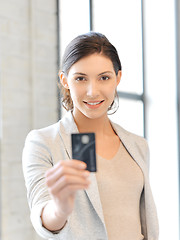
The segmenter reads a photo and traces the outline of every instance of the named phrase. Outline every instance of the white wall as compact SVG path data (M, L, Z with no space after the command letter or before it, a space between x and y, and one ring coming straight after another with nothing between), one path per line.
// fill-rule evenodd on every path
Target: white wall
M56 86L57 76L57 53L56 4L56 0L0 0L0 92L0 101L2 114L0 116L1 120L0 149L0 160L1 167L0 171L2 196L1 204L2 222L1 230L3 240L31 240L39 239L32 228L29 217L29 211L26 198L26 193L23 176L22 177L21 155L26 135L31 129L45 126L57 121L57 90Z

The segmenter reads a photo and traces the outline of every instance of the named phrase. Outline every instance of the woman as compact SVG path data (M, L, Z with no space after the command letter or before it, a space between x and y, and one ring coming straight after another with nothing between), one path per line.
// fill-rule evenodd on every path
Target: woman
M31 211L31 219L35 229L41 236L47 239L88 240L158 240L158 224L155 207L148 179L148 147L145 139L126 131L118 125L111 122L108 117L108 112L114 110L117 96L116 89L121 79L121 64L116 49L103 34L93 32L78 36L70 42L65 51L62 63L62 69L59 73L60 83L63 95L63 105L69 111L58 123L43 129L31 131L27 137L23 153L23 168L27 189L29 203ZM77 133L94 132L96 136L97 172L93 174L86 170L86 164L78 160L72 160L71 153L71 133Z

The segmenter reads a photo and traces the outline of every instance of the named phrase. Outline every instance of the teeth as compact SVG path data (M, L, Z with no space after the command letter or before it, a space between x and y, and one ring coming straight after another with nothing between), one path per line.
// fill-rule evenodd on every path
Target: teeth
M87 102L88 105L97 105L101 103L101 101L99 102L89 103Z

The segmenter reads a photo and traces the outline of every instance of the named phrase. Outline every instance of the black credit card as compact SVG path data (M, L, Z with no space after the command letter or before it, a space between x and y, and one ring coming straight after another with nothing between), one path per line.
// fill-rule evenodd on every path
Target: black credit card
M72 158L75 159L80 160L86 163L87 165L87 170L91 172L96 172L96 157L95 138L95 134L93 133L77 133L71 135L72 147Z

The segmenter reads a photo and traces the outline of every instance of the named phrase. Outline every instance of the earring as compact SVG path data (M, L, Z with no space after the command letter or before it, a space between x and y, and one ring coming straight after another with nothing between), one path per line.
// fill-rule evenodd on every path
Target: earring
M108 111L108 115L112 115L113 114L118 110L119 106L119 97L117 92L117 88L115 91L115 96L113 101L111 105L109 106Z

